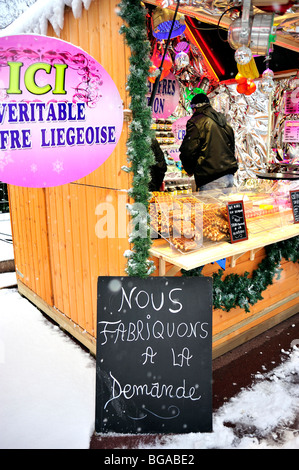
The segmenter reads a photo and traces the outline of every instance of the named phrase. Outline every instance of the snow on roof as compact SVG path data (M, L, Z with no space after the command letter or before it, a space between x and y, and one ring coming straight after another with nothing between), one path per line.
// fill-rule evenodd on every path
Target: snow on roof
M0 36L4 36L20 34L26 34L31 33L36 34L47 35L48 22L51 24L57 36L60 36L60 32L63 28L64 20L64 12L65 6L71 7L75 18L80 18L82 11L82 5L87 11L92 0L38 0L31 6L10 25L0 31Z

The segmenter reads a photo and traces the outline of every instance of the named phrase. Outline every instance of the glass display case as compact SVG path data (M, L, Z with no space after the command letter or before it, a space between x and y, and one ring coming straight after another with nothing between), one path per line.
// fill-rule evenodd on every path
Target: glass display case
M188 195L175 195L171 193L154 193L150 202L150 214L152 234L152 238L156 238L160 237L164 239L175 249L182 253L188 253L199 249L209 241L214 242L229 239L229 228L226 207L225 203L220 202L211 196L203 193L201 194L195 193Z
M206 191L189 194L179 194L168 192L154 192L150 201L150 215L152 234L152 238L163 238L175 250L183 254L193 252L217 244L230 241L230 237L227 204L236 201L242 201L249 239L267 232L294 224L294 219L290 197L290 191L299 189L299 181L277 181L252 179L244 182L240 187L236 187L212 191Z

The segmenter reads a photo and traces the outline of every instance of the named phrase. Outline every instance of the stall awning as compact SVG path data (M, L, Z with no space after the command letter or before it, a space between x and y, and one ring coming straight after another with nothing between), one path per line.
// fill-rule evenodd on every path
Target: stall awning
M252 3L256 12L268 11L276 11L275 16L275 24L278 28L277 33L276 45L298 52L299 52L299 5L287 0L278 0L274 2L271 0L253 0ZM232 3L226 0L220 1L214 0L210 2L206 2L201 0L182 0L180 3L179 11L184 14L211 25L218 25L219 20L223 13L231 7ZM173 0L150 0L145 3L160 6L168 5L167 7L174 10L177 3ZM227 15L222 16L219 26L224 29L228 29L232 19Z
M232 79L237 72L236 63L234 59L234 51L228 43L228 28L238 14L237 8L241 9L243 1L239 1L239 7L233 8L232 3L227 0L220 1L212 0L208 2L193 0L180 0L179 12L185 15L186 25L185 35L189 41L196 41L196 45L200 48L204 58L206 67L213 71L220 81ZM288 0L279 0L275 3L271 0L252 0L254 14L259 13L274 13L274 25L276 29L276 38L271 55L271 69L275 72L279 72L292 69L299 69L299 6ZM167 6L168 9L175 10L177 2L173 0L149 0L145 2L150 8ZM265 56L258 56L256 60L257 67L260 73L265 69Z

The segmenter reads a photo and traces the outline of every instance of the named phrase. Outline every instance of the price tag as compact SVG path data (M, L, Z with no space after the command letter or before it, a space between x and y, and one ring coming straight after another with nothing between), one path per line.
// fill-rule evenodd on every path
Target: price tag
M285 121L284 134L284 142L299 142L299 121Z
M230 233L231 243L242 241L248 239L248 235L243 202L244 201L236 201L234 202L230 202L227 204L227 208L229 223L229 227Z
M298 114L299 112L299 88L294 89L296 90L286 92L285 110L285 114Z
M299 190L294 190L296 191L290 191L290 197L292 205L292 209L294 218L294 223L299 223Z

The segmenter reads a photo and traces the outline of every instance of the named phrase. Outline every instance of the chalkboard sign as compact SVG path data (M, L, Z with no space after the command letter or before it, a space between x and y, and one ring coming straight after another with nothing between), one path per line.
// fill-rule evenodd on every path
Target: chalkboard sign
M294 190L296 191L290 191L290 196L292 205L292 209L294 218L294 223L299 223L299 190Z
M100 433L116 432L134 434L208 432L212 431L212 278L204 277L151 277L146 279L130 277L98 277L98 288L96 382L96 419L95 432Z
M229 226L231 243L242 241L248 239L248 235L245 215L244 210L243 201L236 201L234 202L229 202L227 205L227 209L229 222Z

